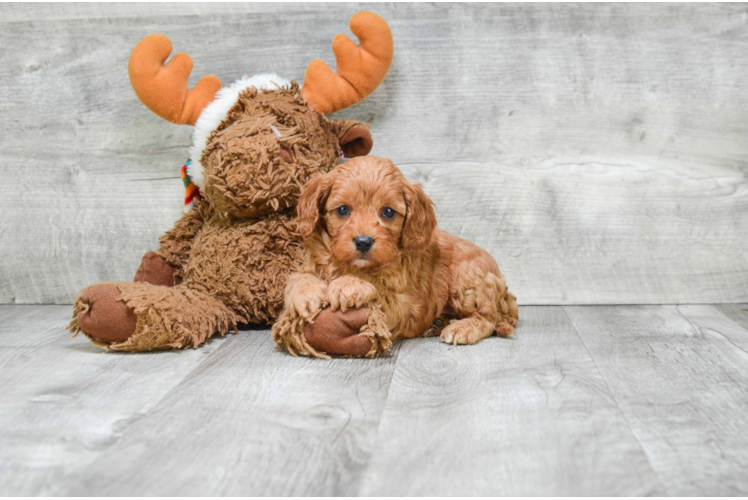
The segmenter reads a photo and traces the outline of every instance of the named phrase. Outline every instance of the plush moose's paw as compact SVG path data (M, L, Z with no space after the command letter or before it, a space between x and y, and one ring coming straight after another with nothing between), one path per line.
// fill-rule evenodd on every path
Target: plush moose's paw
M331 355L376 357L392 348L392 338L381 309L377 306L367 307L345 311L334 311L329 307L322 310L313 322L305 320L284 310L273 325L272 334L277 345L295 355L301 355L329 359Z
M358 278L350 276L344 276L331 282L328 286L327 297L330 307L334 311L339 310L345 312L350 309L355 309L360 308L365 304L374 300L376 296L376 288L370 283Z
M381 309L377 306L373 305L365 308L353 309L346 312L334 311L330 308L324 309L319 315L314 323L305 325L304 332L306 343L313 347L316 351L332 354L354 356L376 357L388 351L392 346L392 336L386 324L385 317Z
M304 328L304 336L306 340L315 350L329 354L359 356L364 356L372 349L372 342L365 336L359 334L362 327L366 325L371 313L369 308L353 309L346 312L334 311L330 308L326 308L319 313L314 323L307 323Z
M137 318L133 310L120 300L121 294L115 285L104 283L93 285L84 289L80 297L76 299L75 309L77 313L70 327L73 331L81 331L88 336L106 342L121 342L127 340L136 330Z
M178 269L164 259L155 252L151 251L145 254L137 271L133 280L135 282L146 282L155 285L172 287L182 283L181 277L177 275Z

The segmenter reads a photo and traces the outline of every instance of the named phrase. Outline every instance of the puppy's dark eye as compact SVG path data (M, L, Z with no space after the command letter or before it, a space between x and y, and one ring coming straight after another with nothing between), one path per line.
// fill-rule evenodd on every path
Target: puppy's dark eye
M342 217L348 216L350 212L348 207L346 206L341 206L336 209L337 214Z
M394 217L396 213L392 208L389 207L385 207L382 213L382 216L389 219Z

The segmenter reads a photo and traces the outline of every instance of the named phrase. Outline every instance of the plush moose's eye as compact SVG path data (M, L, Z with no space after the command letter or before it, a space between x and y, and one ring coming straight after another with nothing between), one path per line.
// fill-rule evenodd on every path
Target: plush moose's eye
M393 208L387 207L383 209L382 216L385 218L389 219L393 218L396 214L396 213Z
M336 211L339 216L344 217L348 215L349 215L350 211L348 207L344 205L337 208Z

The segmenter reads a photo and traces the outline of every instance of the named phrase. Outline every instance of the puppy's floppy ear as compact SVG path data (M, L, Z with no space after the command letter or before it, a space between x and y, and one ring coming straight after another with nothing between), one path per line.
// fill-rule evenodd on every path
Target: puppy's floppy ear
M437 225L437 221L433 202L425 193L421 185L405 182L404 192L407 209L405 221L401 237L401 246L406 252L415 253L423 250L430 244Z
M309 180L304 187L297 206L298 220L298 230L302 237L306 238L312 235L319 223L321 212L328 197L332 186L332 175L329 173Z
M358 156L365 156L370 152L373 146L373 140L368 126L361 122L346 120L336 120L334 123L335 129L338 136L341 149L345 158L352 158Z

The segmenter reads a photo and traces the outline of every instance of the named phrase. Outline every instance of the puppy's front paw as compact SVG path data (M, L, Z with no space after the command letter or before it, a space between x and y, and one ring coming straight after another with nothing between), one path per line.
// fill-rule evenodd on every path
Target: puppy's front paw
M327 299L333 312L338 309L344 312L350 309L358 308L371 301L376 297L376 290L373 285L359 278L349 276L345 276L332 281L328 286Z
M299 291L288 295L286 299L286 308L294 314L311 322L322 309L325 301L326 289L319 287L305 287L303 292Z

